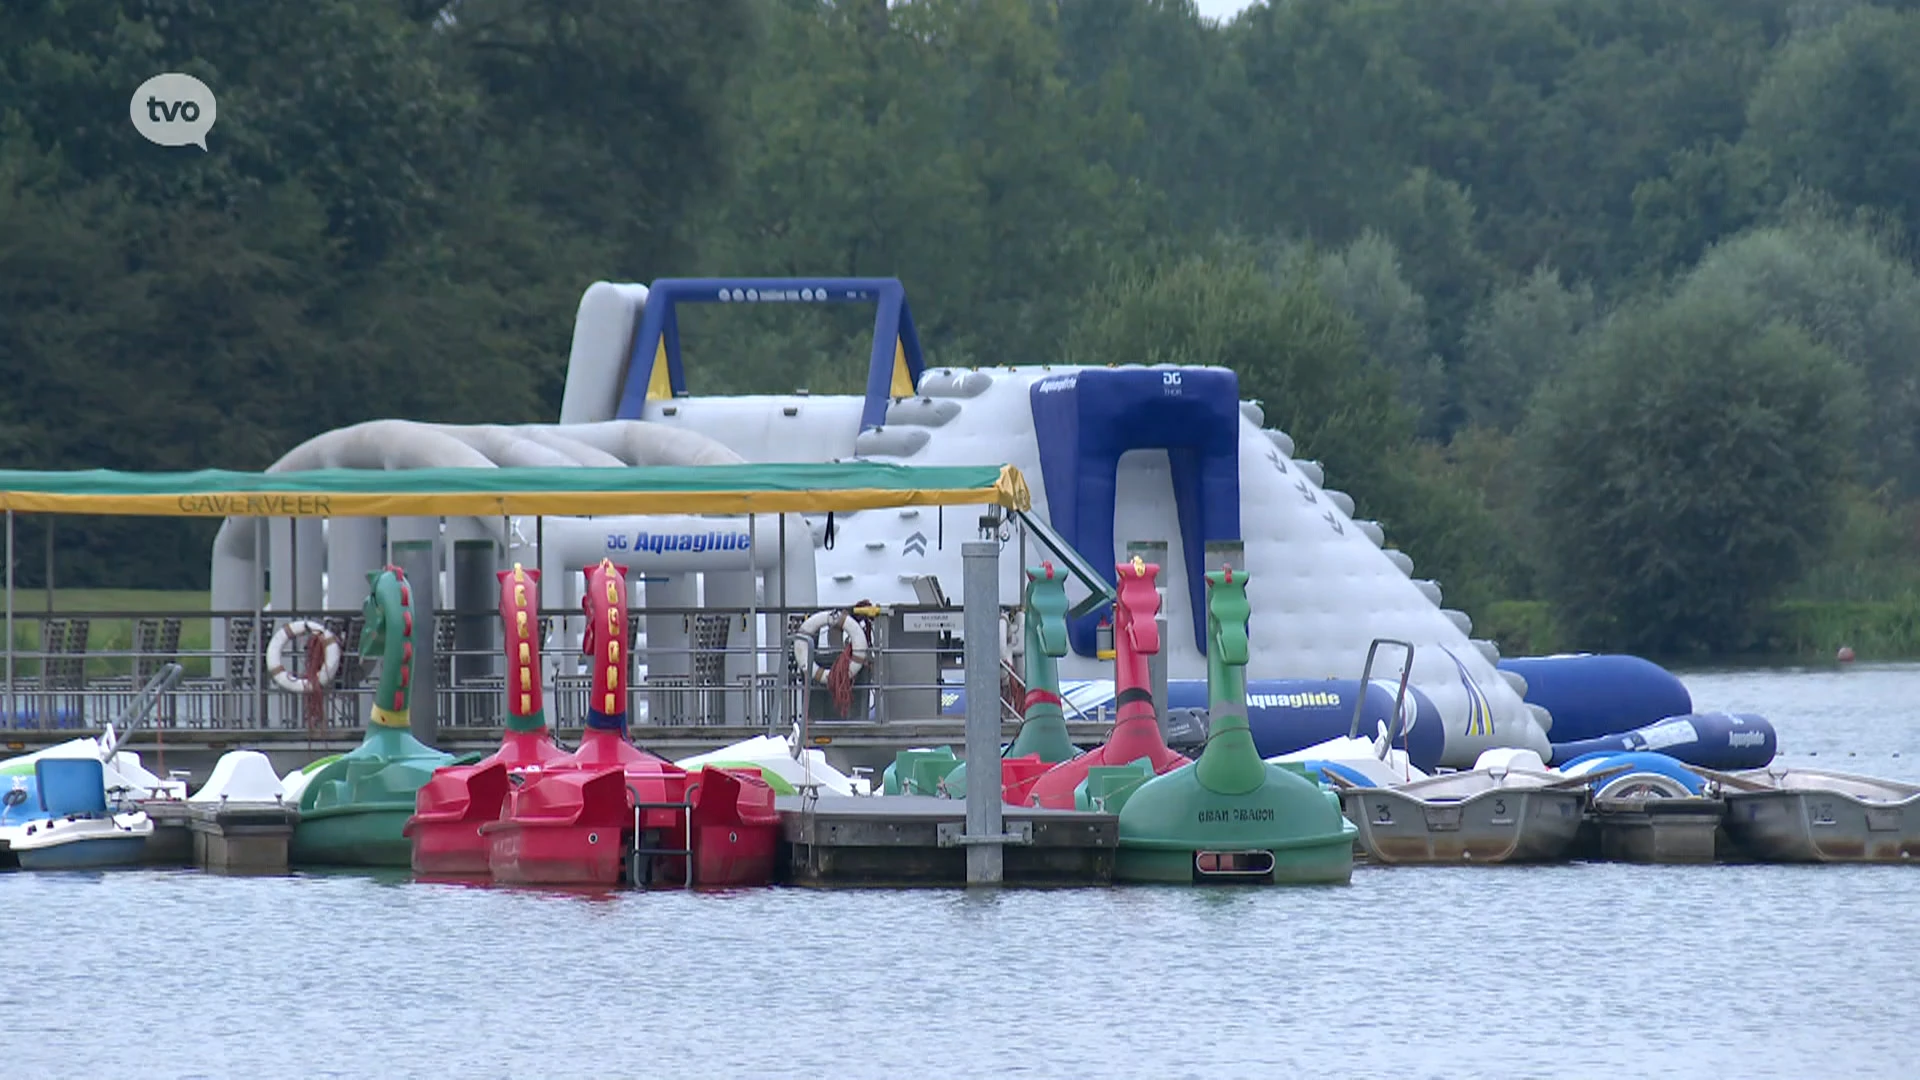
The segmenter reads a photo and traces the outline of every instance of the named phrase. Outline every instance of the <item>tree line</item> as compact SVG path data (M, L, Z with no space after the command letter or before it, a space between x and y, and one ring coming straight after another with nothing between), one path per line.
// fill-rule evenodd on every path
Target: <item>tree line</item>
M0 461L26 468L260 468L312 433L380 415L455 422L547 420L556 414L574 306L587 282L695 275L892 275L905 280L931 364L1180 361L1231 365L1271 418L1467 611L1534 601L1579 645L1672 653L1763 648L1759 615L1784 600L1879 601L1920 596L1920 563L1910 551L1919 481L1920 0L1272 0L1218 25L1183 0L337 0L237 8L194 0L14 0L0 15ZM691 310L682 321L694 393L857 390L869 320L854 311ZM198 585L206 577L206 525L68 521L60 529L64 583ZM220 98L209 151L148 145L126 120L131 91L162 70L199 76Z

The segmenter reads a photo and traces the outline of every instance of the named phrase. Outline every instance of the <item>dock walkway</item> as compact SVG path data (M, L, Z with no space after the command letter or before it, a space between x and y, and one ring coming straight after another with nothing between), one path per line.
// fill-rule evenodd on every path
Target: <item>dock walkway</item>
M965 801L924 796L867 797L822 795L816 800L798 794L775 799L782 821L782 841L789 854L786 877L793 884L870 886L965 885L967 848L957 841L964 831ZM1111 883L1118 838L1118 818L1114 814L1008 806L1003 809L1003 830L1026 838L1003 848L1004 882L1011 885L1099 885Z

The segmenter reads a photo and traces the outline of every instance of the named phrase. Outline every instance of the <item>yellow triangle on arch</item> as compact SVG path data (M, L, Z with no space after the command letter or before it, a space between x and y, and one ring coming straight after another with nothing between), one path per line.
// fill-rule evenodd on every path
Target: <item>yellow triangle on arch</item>
M903 343L896 337L895 362L893 368L890 396L898 398L912 397L916 390L905 358Z
M650 374L646 399L650 401L657 400L671 400L672 390L663 338L657 346Z

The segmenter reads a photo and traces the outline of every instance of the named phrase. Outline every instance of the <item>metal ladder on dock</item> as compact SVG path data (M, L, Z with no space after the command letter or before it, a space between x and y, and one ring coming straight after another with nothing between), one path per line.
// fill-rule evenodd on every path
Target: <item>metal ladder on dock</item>
M1399 646L1404 652L1391 719L1385 733L1381 755L1384 759L1387 751L1393 750L1395 737L1399 738L1402 751L1408 751L1407 734L1403 720L1403 711L1409 683L1415 648L1412 643L1396 639L1374 638L1370 644L1356 697L1354 713L1348 738L1359 738L1367 691L1371 683L1372 671L1378 650L1383 645Z
M674 801L642 801L637 798L633 804L633 820L632 843L627 853L625 876L630 887L646 889L653 884L656 859L677 856L684 859L684 888L693 890L696 878L691 830L692 800ZM643 830L641 826L643 813L649 810L670 810L679 810L683 824L683 848L647 846L646 832L663 830Z

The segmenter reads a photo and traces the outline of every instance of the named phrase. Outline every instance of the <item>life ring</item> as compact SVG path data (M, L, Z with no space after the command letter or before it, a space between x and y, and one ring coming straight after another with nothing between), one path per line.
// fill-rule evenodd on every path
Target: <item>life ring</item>
M806 638L808 642L796 642L794 648L795 663L805 664L807 652L814 652L813 679L823 685L827 683L832 667L832 660L822 662L818 650L810 649L807 644L814 641L822 630L835 626L846 634L853 648L848 677L857 676L870 659L869 640L862 624L844 609L817 612L806 619L798 629L798 633Z
M268 673L277 687L288 692L299 693L308 692L316 686L323 688L329 685L339 668L341 660L341 651L337 637L322 624L306 620L295 620L277 629L270 641L266 653ZM304 677L295 677L287 672L284 661L286 646L295 638L303 639L315 635L325 646L324 659L320 671Z

